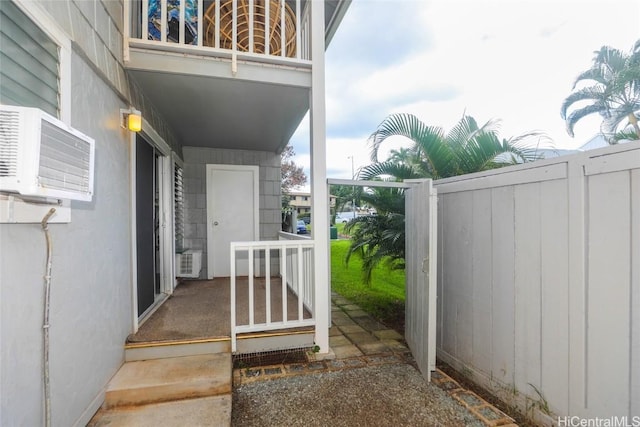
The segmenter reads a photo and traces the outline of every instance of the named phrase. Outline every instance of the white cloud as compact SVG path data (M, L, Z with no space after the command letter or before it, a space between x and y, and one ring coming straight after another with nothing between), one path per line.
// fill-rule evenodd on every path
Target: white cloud
M497 117L503 120L503 136L507 137L536 129L546 131L555 141L558 148L572 148L580 145L598 131L599 119L587 120L576 127L577 134L574 141L567 135L559 112L562 101L570 92L575 76L589 67L594 51L606 43L627 51L639 36L640 22L640 2L625 0L579 2L570 0L546 1L511 0L471 2L434 1L422 12L433 28L436 49L425 56L425 63L432 64L429 75L440 81L444 78L460 84L462 92L458 98L433 105L427 102L413 104L417 114L427 120L435 110L438 115L450 114L449 126L465 111L481 120Z
M419 98L424 98L434 101L448 100L456 97L458 84L442 76L432 75L427 67L429 60L429 54L421 54L413 57L399 64L392 64L388 67L377 70L355 82L353 91L356 96L362 99L366 99L371 102L392 104L405 99L411 100Z
M366 142L369 135L364 135L359 138L327 138L327 175L329 178L352 179L352 173L357 176L359 169L363 166L370 164L370 147ZM396 150L400 148L409 146L411 142L403 137L391 137L380 148L378 154L380 160L385 160L389 155L392 150ZM295 163L303 167L309 179L311 178L310 173L310 167L311 157L308 153L294 156Z
M494 118L502 119L501 135L506 138L534 130L544 131L555 140L557 148L576 148L599 131L599 117L584 119L576 125L576 138L569 138L559 112L562 101L570 92L575 77L590 66L594 51L607 44L627 51L640 36L640 2L633 0L455 0L403 1L393 14L388 11L398 6L398 0L374 1L354 0L329 49L327 57L327 152L329 176L347 178L352 174L349 156L354 155L354 169L369 163L368 137L388 114L396 112L414 113L426 123L448 129L456 123L465 111L481 122ZM299 157L307 166L309 157ZM308 148L297 152L308 154Z

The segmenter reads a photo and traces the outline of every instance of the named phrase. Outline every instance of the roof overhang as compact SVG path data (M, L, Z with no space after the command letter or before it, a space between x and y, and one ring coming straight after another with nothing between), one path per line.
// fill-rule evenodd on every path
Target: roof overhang
M325 0L325 46L329 45L332 39L347 11L350 5L352 0Z
M161 112L162 116L183 146L187 146L279 152L284 148L308 109L309 101L309 89L304 87L284 86L257 82L190 75L183 75L176 79L176 74L143 71L139 70L129 70L151 102Z

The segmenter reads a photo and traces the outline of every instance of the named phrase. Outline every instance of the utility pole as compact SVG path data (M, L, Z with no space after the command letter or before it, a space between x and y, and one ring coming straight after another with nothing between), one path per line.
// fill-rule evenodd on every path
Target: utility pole
M355 210L355 186L353 186L352 189L352 211L354 214L352 219L355 219L356 215ZM348 159L351 159L351 164L352 180L355 180L354 165L354 156L352 155L353 156L348 156Z

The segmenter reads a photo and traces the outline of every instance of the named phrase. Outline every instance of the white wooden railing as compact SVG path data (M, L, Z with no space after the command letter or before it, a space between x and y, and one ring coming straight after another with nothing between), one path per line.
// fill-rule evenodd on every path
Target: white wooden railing
M232 242L230 246L231 266L230 274L231 312L231 330L232 352L237 350L237 335L243 333L269 331L315 325L314 306L313 302L314 294L313 253L315 246L315 241L308 239L249 242ZM248 259L248 323L238 325L237 314L238 278L236 274L237 259ZM264 291L265 321L256 320L256 280L258 276L263 277L265 289ZM276 280L279 284L282 312L276 317L272 311L272 288ZM295 317L289 319L289 291L295 296L297 304ZM273 266L277 266L279 271L272 271ZM274 317L282 318L274 321Z
M186 51L225 56L230 54L239 58L250 60L281 60L287 62L310 62L310 8L305 0L219 0L212 2L201 0L130 0L128 39L132 45L153 48L163 48L174 50L181 48Z
M302 300L305 307L310 310L315 306L314 301L314 288L313 253L310 249L300 252L292 250L288 250L284 265L281 266L281 270L287 273L282 275L282 279L296 296L302 295ZM279 241L310 241L312 237L304 235L298 235L281 231L279 235ZM302 289L301 293L299 290L300 286Z

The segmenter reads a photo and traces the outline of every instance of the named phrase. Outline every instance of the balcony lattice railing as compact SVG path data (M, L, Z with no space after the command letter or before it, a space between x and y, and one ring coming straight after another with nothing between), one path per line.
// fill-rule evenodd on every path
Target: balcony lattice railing
M302 62L310 60L310 8L306 0L131 0L129 41L142 42L145 47L177 49L181 47L187 50L194 49L211 53L243 55L243 59L278 59L286 61Z

